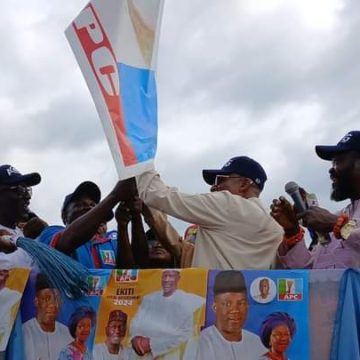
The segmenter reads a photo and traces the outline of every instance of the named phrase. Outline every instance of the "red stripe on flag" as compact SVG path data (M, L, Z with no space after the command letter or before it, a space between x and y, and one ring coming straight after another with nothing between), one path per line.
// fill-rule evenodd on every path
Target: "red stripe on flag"
M93 7L90 3L82 11L78 17L73 23L73 27L82 46L97 82L102 94L115 131L116 137L123 160L125 166L133 165L137 163L137 159L134 151L126 135L126 131L123 117L123 113L119 93L119 78L116 58L108 38Z

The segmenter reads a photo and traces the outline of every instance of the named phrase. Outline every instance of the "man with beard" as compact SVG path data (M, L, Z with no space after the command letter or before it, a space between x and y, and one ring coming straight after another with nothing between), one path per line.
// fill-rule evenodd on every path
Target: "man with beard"
M248 313L248 301L246 284L243 274L239 271L230 271L221 271L216 275L213 288L214 296L214 302L212 306L215 316L215 323L202 331L200 337L199 349L197 357L197 360L213 360L224 359L228 360L249 359L258 359L266 350L258 336L250 331L243 329Z
M73 340L67 327L56 320L60 312L61 300L58 290L52 288L47 279L43 274L39 273L36 278L34 304L36 311L35 317L27 321L23 325L23 334L25 346L26 360L36 360L40 359L47 360L57 360L61 350L69 343Z
M31 187L40 183L42 177L37 173L32 173L23 175L11 165L2 165L0 168L0 268L25 267L31 267L33 263L32 259L24 250L16 248L15 242L18 237L24 236L22 231L16 224L28 221L29 207L32 191Z
M94 350L93 354L94 360L128 360L128 355L127 351L122 344L124 338L126 333L127 321L127 314L120 310L114 310L110 312L108 321L107 325L105 329L106 335L106 339L104 343L97 344L94 346Z
M315 149L318 156L322 159L332 161L332 166L329 171L332 182L332 188L331 199L335 201L350 199L351 203L337 214L333 214L325 209L318 207L312 207L302 214L303 224L312 230L324 235L325 241L321 241L310 251L306 248L304 240L304 230L300 227L296 216L290 203L282 197L277 200L273 200L271 214L285 230L284 238L278 250L279 261L287 268L307 268L320 269L356 267L360 267L360 231L359 227L360 215L360 131L352 131L347 134L334 146L316 146Z

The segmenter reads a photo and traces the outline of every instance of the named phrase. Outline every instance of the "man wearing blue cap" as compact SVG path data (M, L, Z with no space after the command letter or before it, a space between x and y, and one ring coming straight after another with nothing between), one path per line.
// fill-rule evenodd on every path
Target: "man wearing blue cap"
M27 221L29 216L29 206L32 193L32 186L38 185L42 179L38 173L21 174L17 169L10 165L2 165L0 168L0 268L23 267L31 267L33 262L30 256L22 249L17 249L15 243L18 237L24 236L22 230L16 225L23 221Z
M85 266L89 268L116 268L117 239L111 239L98 234L98 229L113 217L112 208L120 201L112 196L109 200L109 196L100 203L101 193L99 187L94 183L90 181L84 181L73 192L65 197L61 213L62 219L66 227L60 226L49 226L40 234L39 241L50 245L58 250L70 255ZM97 206L95 217L91 211Z
M272 202L272 216L283 226L285 233L283 241L279 248L279 258L283 265L290 268L312 268L316 269L335 268L360 267L360 230L359 226L360 220L360 131L352 131L346 134L335 146L325 146L319 145L314 148L317 154L321 159L332 161L332 166L329 171L332 186L331 199L335 201L350 199L351 203L337 214L333 214L326 210L319 207L312 207L302 214L303 224L312 230L323 235L323 240L310 251L306 248L303 235L304 231L300 226L290 203L282 197Z
M273 220L259 198L261 192L267 179L266 173L260 164L251 158L244 156L231 158L220 170L203 170L203 178L211 187L211 192L206 194L190 195L179 192L177 189L166 186L155 171L149 171L144 173L137 178L139 196L147 205L185 221L200 225L198 229L192 266L223 269L268 269L273 265L276 254L276 249L280 242L283 234L281 227Z

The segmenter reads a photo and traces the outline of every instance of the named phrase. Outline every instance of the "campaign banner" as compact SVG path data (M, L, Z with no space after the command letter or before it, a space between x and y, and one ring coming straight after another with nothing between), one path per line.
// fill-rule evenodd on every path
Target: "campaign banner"
M92 270L88 279L90 291L85 296L77 300L62 299L57 289L53 288L46 277L41 273L34 271L30 275L21 304L21 320L17 321L13 333L11 346L7 353L7 360L61 360L70 359L99 360L115 358L119 360L140 359L195 359L199 334L205 322L205 306L207 287L207 269L186 269L182 270L172 269L159 270Z
M21 323L17 322L15 332L23 334L15 339L13 350L8 353L8 360L34 360L45 359L49 360L82 359L87 360L92 358L92 350L101 296L110 276L110 270L91 270L92 275L88 277L90 291L87 295L78 300L71 300L62 298L59 291L52 286L44 274L34 271L30 275L21 304ZM23 348L23 352L18 350Z
M200 334L199 349L197 360L215 360L220 358L237 360L238 359L248 359L261 360L277 358L276 356L286 356L292 360L309 359L309 332L307 319L309 312L308 279L308 271L304 270L288 271L271 271L233 270L225 271L209 270L206 312L206 326Z
M103 315L98 325L95 339L94 358L105 359L106 347L111 331L111 327L115 325L115 319L122 323L122 350L119 354L121 359L144 359L173 360L177 359L192 360L196 359L197 348L200 331L204 324L205 316L205 306L207 287L207 269L165 269L163 270L114 270L102 298L99 311Z
M7 350L7 360L62 360L66 359L103 360L107 359L128 360L204 360L221 359L236 360L241 359L258 360L271 359L272 353L280 353L291 360L315 358L310 356L309 349L311 344L309 335L309 270L256 271L252 270L213 270L190 268L186 269L112 270L90 270L91 274L88 278L89 292L79 300L64 299L43 274L33 271L30 275L21 302L21 311L16 321ZM22 289L14 278L6 284L21 293ZM19 272L23 283L28 277Z
M157 96L155 75L160 28L163 6L163 0L94 0L89 2L65 31L66 36L69 42L90 90L103 126L120 179L132 177L152 168L157 146Z
M0 269L0 352L2 352L6 349L12 328L15 321L20 304L21 297L25 287L30 270L28 269L15 268L11 269Z

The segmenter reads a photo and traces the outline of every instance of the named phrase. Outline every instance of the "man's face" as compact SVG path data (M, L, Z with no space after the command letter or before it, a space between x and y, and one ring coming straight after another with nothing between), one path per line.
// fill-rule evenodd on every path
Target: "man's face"
M287 349L291 341L291 336L289 328L285 325L278 325L272 330L270 338L270 345L273 352L280 353L284 353Z
M97 231L97 234L104 237L106 235L107 229L107 224L105 223L101 223Z
M6 281L9 275L9 270L4 269L0 269L0 289L5 286Z
M332 182L332 186L331 199L337 201L341 201L349 198L352 199L356 194L355 188L356 175L359 176L360 174L360 154L354 151L350 151L348 152L340 153L333 158L332 163L332 167L329 171Z
M31 189L24 184L21 184L13 186L0 186L0 208L2 211L6 211L7 216L10 220L15 222L15 223L28 220L29 207L31 196Z
M165 263L169 263L171 260L171 255L162 245L159 241L155 240L151 240L146 243L148 243L149 255L149 260L152 261L157 261L155 262L161 261Z
M126 331L126 320L114 320L109 322L106 328L106 330L107 342L108 342L113 345L119 345L124 337L125 337Z
M213 307L216 317L215 324L218 329L222 334L226 334L230 335L235 334L240 334L243 326L246 320L248 311L248 304L247 295L244 293L229 293L216 294L214 301Z
M259 283L259 287L260 293L263 298L266 298L268 296L269 292L269 281L266 279L262 279Z
M34 303L37 310L37 319L40 324L50 325L55 323L55 321L59 313L60 309L60 297L58 291L55 289L48 288L44 289L38 291L36 295Z
M78 198L74 199L67 207L65 211L64 218L66 224L69 224L92 209L97 204L90 197L86 195L83 195Z
M180 276L179 272L172 270L167 270L162 273L162 282L163 294L164 296L168 296L172 294L177 288L178 282L180 278Z
M238 195L242 195L242 190L244 190L244 185L246 188L246 185L251 183L251 180L239 175L235 173L233 173L229 175L218 175L216 179L216 183L211 187L210 191L213 192L220 191L224 191L226 190L233 194Z

